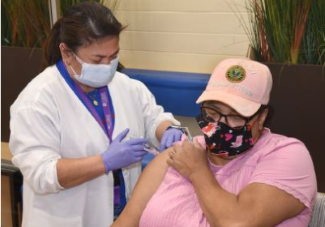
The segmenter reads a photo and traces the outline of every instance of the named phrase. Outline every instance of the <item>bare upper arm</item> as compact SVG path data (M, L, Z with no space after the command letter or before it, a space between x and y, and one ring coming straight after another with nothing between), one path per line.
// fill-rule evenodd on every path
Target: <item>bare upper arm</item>
M138 226L139 224L140 218L148 202L160 185L164 177L169 166L166 162L168 155L169 148L167 149L152 160L146 167L140 177L135 187L130 199L127 204L125 208L119 218L114 222L112 226L121 226L125 227Z
M242 190L238 196L238 202L243 210L250 210L248 216L246 212L245 218L249 226L274 226L281 222L285 220L293 217L297 215L305 209L305 205L293 196L282 190L274 186L269 185L261 183L252 183L247 186Z

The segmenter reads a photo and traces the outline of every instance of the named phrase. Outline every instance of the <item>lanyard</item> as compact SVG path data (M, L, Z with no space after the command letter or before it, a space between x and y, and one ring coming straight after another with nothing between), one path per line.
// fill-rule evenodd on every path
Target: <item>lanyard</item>
M91 103L81 88L70 76L62 60L61 60L56 63L56 65L59 71L63 77L70 87L92 115L101 127L109 139L110 143L112 142L112 135L114 127L114 119L115 121L114 113L114 109L113 107L111 98L107 87L103 87L99 89L101 104L103 109L105 121L105 126L96 110Z

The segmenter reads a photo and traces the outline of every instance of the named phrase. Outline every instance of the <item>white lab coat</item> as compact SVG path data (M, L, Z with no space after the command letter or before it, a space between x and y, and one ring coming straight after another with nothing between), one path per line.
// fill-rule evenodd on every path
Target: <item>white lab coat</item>
M10 149L14 156L12 161L21 171L24 177L23 198L23 227L108 227L113 221L113 177L111 172L107 175L103 175L73 188L65 189L58 182L56 167L57 160L61 158L78 158L101 154L108 148L109 142L104 132L94 118L74 93L59 72L55 65L45 70L28 84L11 107L11 116L10 125L11 129L10 144ZM158 147L158 142L155 136L155 131L160 122L167 120L171 121L175 124L179 124L170 113L164 113L163 108L157 105L153 96L145 86L139 81L131 79L125 75L117 72L114 78L108 86L111 95L115 113L115 126L113 134L113 139L126 128L131 128L128 137L145 137ZM123 169L126 187L126 195L128 199L141 171L141 162Z

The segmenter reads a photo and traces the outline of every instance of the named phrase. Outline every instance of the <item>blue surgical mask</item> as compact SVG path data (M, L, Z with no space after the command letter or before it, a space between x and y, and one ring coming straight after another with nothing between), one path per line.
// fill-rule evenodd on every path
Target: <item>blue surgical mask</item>
M81 84L96 88L107 86L112 80L115 74L118 65L119 59L118 57L111 61L109 65L105 64L91 64L83 62L79 57L75 55L75 56L78 61L82 66L81 73L79 76L72 67L70 64L71 69L75 75L74 76L78 82L82 83Z

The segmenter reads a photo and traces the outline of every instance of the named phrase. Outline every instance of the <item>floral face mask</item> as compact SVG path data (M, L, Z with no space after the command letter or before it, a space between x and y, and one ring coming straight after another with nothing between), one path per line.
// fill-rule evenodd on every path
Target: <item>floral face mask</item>
M207 149L211 152L221 157L231 157L239 155L243 153L255 145L253 139L250 125L246 125L239 129L234 129L225 124L221 122L208 122L203 119L202 115L196 116L196 120L204 135L205 140Z

